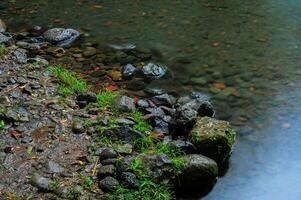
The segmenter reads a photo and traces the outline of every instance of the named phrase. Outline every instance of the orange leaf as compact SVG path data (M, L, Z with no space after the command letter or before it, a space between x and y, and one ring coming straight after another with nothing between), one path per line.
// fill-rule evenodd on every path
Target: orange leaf
M213 87L214 87L218 89L222 89L226 88L226 87L225 83L217 82L218 83L213 83Z
M139 99L139 97L138 96L134 96L133 100L134 98L134 102L136 105Z
M117 89L118 88L114 85L110 85L106 87L105 90L108 91L116 91Z

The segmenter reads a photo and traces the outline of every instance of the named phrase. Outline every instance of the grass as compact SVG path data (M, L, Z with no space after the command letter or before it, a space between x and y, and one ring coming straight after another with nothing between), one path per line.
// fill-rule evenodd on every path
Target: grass
M0 129L3 129L5 126L5 122L2 120L0 120Z
M146 122L142 117L142 113L138 111L132 111L134 112L130 113L130 116L133 117L133 118L137 123L133 128L143 133L151 131L152 129L151 125Z
M165 184L158 184L153 182L150 177L148 177L142 166L142 161L138 158L136 158L131 164L131 169L138 177L140 183L139 188L140 189L136 190L127 189L121 186L117 188L118 189L113 192L108 194L106 199L111 200L116 200L120 199L125 200L139 199L144 200L167 200L174 199L174 197L169 186Z
M73 94L76 92L80 92L85 91L88 89L88 85L87 84L84 80L77 78L75 74L59 66L53 65L55 66L49 66L47 69L51 74L60 80L61 84L58 89L59 93L65 96Z
M91 188L94 184L94 182L92 178L84 175L81 173L80 176L80 182L81 186L85 189L91 189Z
M0 44L0 57L6 55L8 53L8 49L2 44Z
M54 190L58 189L60 185L58 181L59 180L53 179L51 181L50 179L49 187L50 185L50 189L54 191Z
M173 157L172 162L176 170L176 174L177 176L181 174L184 166L184 160L180 158L174 158Z
M107 108L111 109L114 108L113 104L114 100L118 95L119 93L118 92L110 91L102 91L104 92L99 93L96 95L97 97L99 107L103 108Z

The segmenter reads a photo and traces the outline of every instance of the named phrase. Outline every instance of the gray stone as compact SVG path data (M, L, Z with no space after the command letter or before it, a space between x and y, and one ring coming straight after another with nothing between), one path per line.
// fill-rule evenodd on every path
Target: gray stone
M139 186L139 181L136 176L136 175L130 172L122 172L120 176L121 184L125 187L131 189L137 189Z
M119 185L119 182L114 178L109 176L105 178L100 181L99 182L99 187L105 191L107 191L112 192L116 190Z
M132 78L134 76L136 69L132 64L128 64L124 66L123 65L122 71L122 75L123 79L128 80Z
M116 169L114 165L112 164L108 164L110 165L105 165L100 167L98 171L98 174L97 175L99 179L102 179L108 176L113 176L111 177L115 176L116 172Z
M100 156L100 159L103 160L112 158L116 158L117 156L117 154L113 149L109 148L100 148L96 150L95 155Z
M142 70L143 75L147 78L151 80L155 80L160 78L164 76L165 75L167 70L165 69L167 68L151 63L146 64L148 65L143 66L141 72Z
M82 123L80 122L74 122L72 125L72 129L73 133L77 134L81 134L85 132L85 129Z
M121 111L128 112L135 110L135 104L133 99L129 97L125 96L119 96L115 99L114 103L115 107L119 110Z
M43 34L44 39L54 45L59 46L65 46L71 44L75 39L79 37L80 33L77 31L73 29L58 28L54 28L47 31Z
M122 126L120 127L104 130L102 136L110 138L110 140L114 142L117 141L121 141L132 144L138 139L143 137L144 135L140 132L133 129L127 126Z
M37 173L34 173L31 177L30 183L34 186L38 188L39 190L44 191L49 191L50 189L50 179L44 177Z
M181 157L184 163L184 165L179 176L180 184L180 190L183 191L197 191L201 189L208 188L206 187L210 188L216 183L218 175L218 168L216 162L213 160L204 156L197 154L189 154L191 155L186 155Z

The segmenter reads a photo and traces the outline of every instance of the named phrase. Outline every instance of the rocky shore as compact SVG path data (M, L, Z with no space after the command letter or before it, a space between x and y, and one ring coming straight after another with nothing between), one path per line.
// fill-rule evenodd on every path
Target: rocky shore
M214 118L215 112L208 96L202 93L194 92L186 96L175 97L158 88L145 87L146 96L130 96L118 90L119 84L127 84L132 81L148 83L169 74L167 68L152 62L142 63L151 59L150 52L138 51L134 45L109 45L110 52L97 58L111 65L118 61L119 65L102 71L91 67L92 72L104 77L106 73L111 80L103 79L100 84L92 86L79 74L69 71L67 63L60 65L55 63L69 52L73 52L73 61L81 62L96 55L99 50L89 45L82 51L75 54L76 48L69 46L81 36L77 30L58 28L43 31L36 27L32 33L25 34L5 32L6 26L0 30L0 190L0 198L9 199L158 199L174 199L178 196L195 195L203 195L210 191L220 175L224 173L234 144L235 134L228 122L222 121ZM111 85L120 80L125 81Z

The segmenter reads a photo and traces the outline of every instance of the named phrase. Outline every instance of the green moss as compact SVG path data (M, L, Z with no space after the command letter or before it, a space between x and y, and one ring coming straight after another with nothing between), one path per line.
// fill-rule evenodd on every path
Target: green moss
M6 55L8 53L8 49L2 44L0 44L0 57Z
M109 108L109 109L114 107L113 104L115 99L118 95L120 93L116 92L110 91L105 91L100 93L99 93L95 96L97 96L98 104L101 108Z
M88 85L87 84L84 80L77 78L75 74L59 66L53 65L55 66L49 66L47 69L51 74L60 80L61 84L58 89L59 93L60 93L63 95L68 95L72 94L76 92L80 92L85 91L88 89Z
M129 115L135 120L137 124L135 124L133 128L143 133L148 132L152 130L152 126L148 123L142 118L142 113L138 111L134 111Z
M176 175L180 175L182 172L184 165L185 161L184 163L184 160L181 158L176 157L178 158L174 158L173 157L172 162L176 170Z
M3 129L5 126L5 122L2 120L0 120L0 129Z

